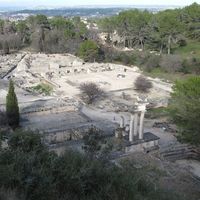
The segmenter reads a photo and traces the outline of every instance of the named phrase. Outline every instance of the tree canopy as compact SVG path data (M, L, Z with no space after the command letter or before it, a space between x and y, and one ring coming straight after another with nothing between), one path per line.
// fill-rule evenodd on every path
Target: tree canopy
M5 50L4 45L6 43L10 51L17 50L22 48L31 46L32 49L36 51L51 53L61 53L66 52L75 53L77 49L81 42L82 42L86 39L88 35L88 31L85 24L78 17L71 19L67 19L60 16L49 19L45 15L41 15L31 16L26 19L26 20L14 22L0 20L0 50L4 50L5 55L8 51Z
M199 27L200 19L200 5L196 3L181 9L167 10L158 12L154 14L150 12L134 9L135 10L124 11L120 13L116 16L99 20L99 24L103 31L110 33L117 31L118 35L123 38L123 44L118 44L120 45L133 48L141 48L143 51L145 46L151 49L158 50L163 53L166 51L169 55L172 51L171 50L173 46L178 46L180 40L182 41L186 39L194 39L199 41L200 31Z
M177 125L179 129L179 135L181 139L190 143L195 144L200 144L200 131L199 133L200 127L200 77L192 77L186 80L178 81L177 81L174 87L173 86L173 91L169 109L170 111L171 116L173 120Z

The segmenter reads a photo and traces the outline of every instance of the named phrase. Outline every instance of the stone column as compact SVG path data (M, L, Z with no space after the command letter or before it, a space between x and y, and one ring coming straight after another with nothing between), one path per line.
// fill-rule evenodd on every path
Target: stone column
M134 115L131 115L130 126L129 139L130 142L132 142L134 137Z
M145 111L141 111L140 120L139 134L139 139L143 139L144 127L144 119Z
M134 115L134 136L136 137L138 134L138 115L137 111Z
M124 117L122 115L120 118L121 122L120 120L120 128L124 128Z

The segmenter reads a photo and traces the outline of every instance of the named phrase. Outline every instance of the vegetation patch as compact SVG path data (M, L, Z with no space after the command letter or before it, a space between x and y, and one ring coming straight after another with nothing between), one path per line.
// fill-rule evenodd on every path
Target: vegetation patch
M159 68L156 68L154 69L150 72L146 72L145 70L144 74L145 76L149 76L153 78L159 78L163 80L163 81L170 82L174 83L176 80L183 80L188 78L194 75L190 74L180 73L172 73L164 72L163 70Z
M99 46L98 48L97 43L91 40L86 40L88 41L85 41L82 43L81 44L78 51L78 56L82 58L83 59L85 60L83 61L92 62L93 62L98 59L99 50Z
M41 94L47 95L45 96L51 95L51 94L53 91L53 87L48 84L44 83L41 83L36 86L32 87L32 91L33 90Z
M47 199L50 200L61 200L66 199L75 200L79 199L86 200L96 199L100 200L111 199L119 200L123 199L130 200L134 199L159 200L175 200L183 199L170 191L170 192L160 188L158 180L154 178L157 173L156 170L154 174L151 166L149 170L143 167L138 168L129 162L120 163L120 167L111 162L94 157L89 157L71 150L67 150L63 155L59 156L54 153L49 151L42 143L39 135L32 132L24 132L19 130L11 135L8 142L9 148L0 151L0 199L41 200ZM99 144L93 142L97 137L87 137L87 147L90 146L87 150L92 153L99 149Z
M94 103L97 99L103 97L105 94L104 90L100 88L97 84L92 82L90 82L86 83L88 82L81 84L80 87L81 95L80 93L81 98L85 103L90 104Z
M145 77L143 76L139 76L134 83L135 89L145 93L149 92L149 91L153 86L152 82Z
M161 108L154 108L148 109L147 113L146 114L146 118L155 119L161 118L163 117L167 117L169 116L168 111L168 109L164 107L159 107Z
M180 56L184 57L187 56L185 57L191 56L191 55L196 57L200 57L200 47L199 42L193 40L189 40L188 39L187 44L186 46L182 46L174 50L174 53L177 54L182 55Z

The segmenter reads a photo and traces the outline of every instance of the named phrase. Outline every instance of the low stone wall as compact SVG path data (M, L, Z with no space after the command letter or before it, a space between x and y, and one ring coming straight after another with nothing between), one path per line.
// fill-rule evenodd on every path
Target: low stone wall
M173 161L185 159L191 159L200 160L200 149L196 147L185 144L176 144L170 147L167 147L160 152L160 156L161 158L169 161Z
M59 144L64 143L68 141L78 140L82 140L84 135L87 131L90 126L91 128L91 125L82 125L84 126L75 129L61 130L54 130L54 131L41 133L43 135L45 143L50 144L48 145L55 144Z
M158 140L154 141L145 142L138 144L125 147L125 151L126 153L137 152L145 152L143 151L147 152L149 148L149 150L157 149L159 145L158 144Z
M33 111L34 110L30 111L22 111L21 114L24 115L37 115L39 116L44 115L48 115L52 113L70 112L78 110L77 109L77 108L73 106L62 106L64 107L52 108L46 107L38 108Z

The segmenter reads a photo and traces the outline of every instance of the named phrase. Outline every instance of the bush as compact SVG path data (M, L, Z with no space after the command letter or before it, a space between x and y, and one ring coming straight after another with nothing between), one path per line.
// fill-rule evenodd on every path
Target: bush
M159 67L160 61L160 56L153 55L149 57L145 65L145 70L148 72L150 72L154 69Z
M184 38L180 38L177 43L177 45L178 43L180 47L188 46L187 45L187 40Z
M166 72L172 72L170 73L177 72L181 71L182 67L182 60L180 56L174 55L163 55L161 59L160 64L159 64L161 68L162 69Z
M90 158L98 157L97 156L97 155L101 148L102 139L102 134L100 130L93 126L90 128L89 128L88 132L86 134L83 138L84 142L83 150L84 148L84 150Z
M142 92L146 92L144 93L149 92L149 90L153 87L152 82L143 76L139 76L136 80L134 84L135 85L135 89L140 91Z
M169 108L170 108L170 113L171 117L175 123L179 128L179 135L181 139L190 143L195 144L200 144L200 131L199 133L200 127L200 77L192 77L186 80L178 81L177 81L173 89L173 93L171 95L171 100Z
M91 104L92 103L98 98L103 96L105 92L95 83L91 82L87 83L84 83L80 85L81 95L82 100L86 102L87 104Z
M51 94L53 90L53 88L49 85L44 83L40 83L42 84L38 84L37 86L32 87L32 89L40 93L41 94L47 95L47 96Z
M78 56L79 56L87 62L93 62L97 60L98 60L99 53L99 49L96 43L97 42L95 42L91 40L87 40L83 42L80 46L78 52Z
M200 73L200 58L191 57L193 58L188 58L183 61L183 65L182 72L187 73L194 73L199 75Z
M11 189L7 190L9 189L4 188L0 188L0 200L24 200L26 199L22 196L19 197L19 196L16 191L15 191Z
M19 150L23 152L29 152L43 149L43 144L42 144L40 135L34 132L30 132L19 130L17 130L9 140L8 143L10 148L14 151L15 151Z

